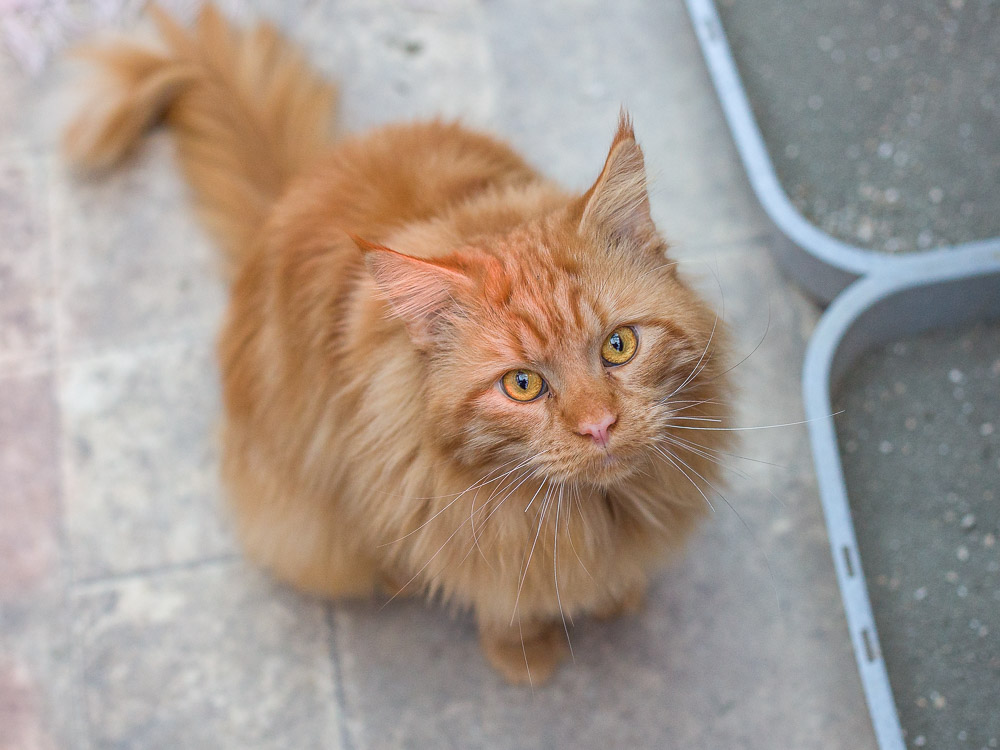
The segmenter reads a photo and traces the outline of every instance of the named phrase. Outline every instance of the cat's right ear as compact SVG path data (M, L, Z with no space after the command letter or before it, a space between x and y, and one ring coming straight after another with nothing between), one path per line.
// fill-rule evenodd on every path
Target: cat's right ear
M420 348L433 343L436 326L456 306L455 297L470 285L470 279L461 271L440 260L429 260L412 257L352 235L352 239L364 254L366 266L394 315L402 320L415 344Z
M596 182L578 201L576 209L580 218L579 228L581 232L629 242L640 247L658 247L662 245L651 216L643 154L635 139L631 120L626 111L622 109L617 130L602 171Z

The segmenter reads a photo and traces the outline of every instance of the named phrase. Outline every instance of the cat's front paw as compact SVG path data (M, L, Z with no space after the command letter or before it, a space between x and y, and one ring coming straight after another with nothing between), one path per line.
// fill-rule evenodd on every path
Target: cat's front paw
M566 657L568 651L565 633L560 623L535 627L519 632L515 627L498 632L481 628L480 642L486 658L505 680L513 684L527 684L537 686L549 680L560 662Z

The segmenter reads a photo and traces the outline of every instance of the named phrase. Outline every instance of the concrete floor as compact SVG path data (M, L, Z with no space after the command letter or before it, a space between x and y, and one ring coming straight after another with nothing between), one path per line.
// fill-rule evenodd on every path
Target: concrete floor
M67 113L63 63L29 75L10 56L1 56L0 78L0 749L63 748L649 748L864 748L875 747L836 587L803 426L748 432L740 452L769 464L736 460L727 498L678 564L656 580L644 613L612 623L580 623L571 631L576 658L548 686L532 691L503 685L481 658L471 623L415 602L328 604L276 585L239 559L221 506L215 440L219 396L211 348L225 300L212 248L190 214L166 138L157 134L132 164L99 183L68 177L54 147ZM622 101L631 108L653 182L653 212L686 271L721 306L744 355L763 343L738 369L742 425L780 424L802 419L799 376L805 342L819 316L816 308L779 276L766 250L772 232L746 184L680 0L559 0L555 2L449 0L292 2L242 3L243 16L275 18L343 88L344 121L352 128L433 113L451 114L498 132L565 185L584 188L600 169ZM90 4L75 9L92 26Z
M1000 554L997 543L1000 519L997 489L1000 482L1000 401L1000 324L981 324L904 338L864 354L838 386L834 397L844 478L850 493L854 523L879 637L879 645L894 691L900 719L909 747L945 748L965 743L976 750L1000 746L1000 714L995 710L1000 692Z
M1000 236L1000 210L995 188L1000 181L1000 6L996 2L920 0L865 2L861 0L719 0L717 6L739 69L778 176L789 199L808 221L844 242L887 254L917 252Z

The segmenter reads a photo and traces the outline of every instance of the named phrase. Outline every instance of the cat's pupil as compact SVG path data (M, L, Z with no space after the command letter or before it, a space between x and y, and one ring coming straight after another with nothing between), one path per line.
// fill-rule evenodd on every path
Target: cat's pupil
M527 374L523 372L519 371L516 376L516 380L518 387L522 390L527 390L529 382L529 379Z
M621 338L618 333L613 333L610 339L610 344L615 350L619 352L623 351L624 346Z

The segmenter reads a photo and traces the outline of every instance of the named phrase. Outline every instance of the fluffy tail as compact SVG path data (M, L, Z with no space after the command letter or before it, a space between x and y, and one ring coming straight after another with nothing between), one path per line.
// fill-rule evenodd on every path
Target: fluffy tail
M163 51L128 42L83 49L80 54L97 63L102 72L100 88L66 132L64 144L69 160L85 170L103 170L115 165L132 150L145 132L162 120L174 133L183 170L194 191L198 209L223 245L232 270L241 264L272 203L293 177L330 143L336 92L269 23L248 31L233 29L211 5L205 5L192 31L185 30L159 8L150 8L164 44Z

